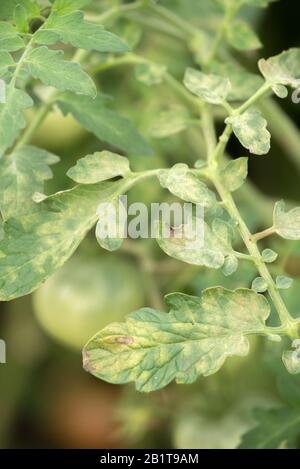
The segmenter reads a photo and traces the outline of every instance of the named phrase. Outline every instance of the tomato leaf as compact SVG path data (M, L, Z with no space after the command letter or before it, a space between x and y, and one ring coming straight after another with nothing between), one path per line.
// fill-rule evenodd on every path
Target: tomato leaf
M65 263L72 254L89 231L97 221L97 208L99 203L112 200L128 188L128 181L123 181L115 182L103 182L98 184L85 186L80 185L71 190L60 192L47 198L39 204L39 208L37 212L27 214L18 218L12 218L4 224L5 237L0 243L0 300L5 301L25 295L33 291L46 279Z
M300 240L300 207L296 207L288 212L285 212L285 205L284 201L278 201L275 205L273 217L273 221L275 230L278 235L286 239L293 240Z
M264 330L266 320L271 310L265 298L249 290L243 289L232 291L219 287L205 290L200 298L177 293L166 296L166 301L170 309L169 314L147 308L142 309L130 315L125 323L115 323L108 326L93 337L84 348L83 354L84 366L86 370L99 378L112 383L128 383L134 381L138 391L147 392L161 389L175 379L177 383L193 383L200 375L209 376L220 369L227 357L234 355L244 356L248 354L249 346L247 335Z
M25 121L23 111L33 105L33 101L27 93L12 86L11 84L6 87L5 103L0 103L0 156L12 145L22 129L25 127Z
M81 48L89 50L95 50L101 52L110 52L112 53L125 52L129 50L128 46L114 34L107 31L101 26L84 20L84 14L78 10L74 12L63 16L60 14L53 12L41 29L40 28L34 36L35 43L44 44L53 44L60 41L66 44L70 44L77 48Z
M244 183L248 173L248 158L242 157L235 160L228 162L221 172L221 176L224 184L227 190L233 192L240 188Z
M244 435L240 447L242 449L278 449L282 445L287 443L289 447L293 447L300 433L300 414L299 410L284 408L268 410L259 410L255 411L254 416L258 425Z
M89 75L84 72L78 63L63 60L64 55L62 51L57 51L49 50L46 46L41 46L31 51L26 60L33 77L38 79L48 86L52 86L61 91L69 90L75 93L87 95L94 97L97 95L96 87Z
M93 184L119 176L124 176L130 173L129 162L127 158L107 151L93 153L92 154L78 160L75 166L69 169L67 175L77 183L86 184Z
M227 30L227 38L230 45L239 50L253 50L263 47L259 39L256 34L247 23L241 20L238 20L229 24Z
M216 204L216 197L215 195L197 175L193 174L192 172L186 164L177 164L170 169L161 170L159 174L159 180L162 187L167 189L174 195L187 202L191 202L196 204L200 204L204 207L210 207Z
M94 100L87 97L73 95L69 93L59 97L58 104L64 114L71 113L79 123L89 131L96 135L99 139L108 143L119 149L134 155L150 155L154 153L145 140L134 127L129 120L121 116L116 112L109 109L105 106L106 100L99 96Z
M4 220L34 211L36 205L32 199L33 192L42 192L44 187L44 181L50 179L53 175L51 170L48 165L56 164L59 160L58 157L44 150L30 146L24 146L0 158L0 209Z
M226 78L220 76L214 75L210 75L206 74L194 69L188 68L186 71L184 79L184 84L188 90L199 97L204 101L213 104L222 104L226 99L231 90L231 85L230 81Z
M271 136L267 128L267 121L263 117L259 111L251 107L249 110L240 115L228 117L225 123L231 124L234 132L242 145L250 151L250 153L258 155L263 155L268 153L270 149L270 144Z

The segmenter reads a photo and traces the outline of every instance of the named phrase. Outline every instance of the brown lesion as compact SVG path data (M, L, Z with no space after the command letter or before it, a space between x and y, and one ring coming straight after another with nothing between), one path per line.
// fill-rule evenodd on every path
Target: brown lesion
M122 345L132 345L135 341L133 337L129 336L120 336L115 338L115 342Z

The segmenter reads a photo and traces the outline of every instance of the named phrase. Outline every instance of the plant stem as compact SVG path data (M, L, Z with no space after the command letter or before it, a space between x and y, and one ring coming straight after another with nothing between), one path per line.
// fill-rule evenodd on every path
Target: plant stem
M32 121L18 141L14 148L16 150L20 148L22 146L27 144L32 138L35 132L44 120L55 101L55 98L50 99L41 105L40 108L34 117Z
M209 169L211 175L211 179L219 195L224 206L238 228L243 241L261 276L266 282L268 286L268 291L279 316L282 327L286 328L287 334L294 337L296 328L295 321L291 316L284 303L272 277L266 265L263 260L255 239L254 239L242 217L238 209L230 192L225 187L219 173L219 158L223 156L226 148L226 144L230 136L232 130L230 125L228 125L220 139L219 144L215 147L215 152L212 157ZM207 132L203 135L209 135ZM211 121L213 120L210 114Z
M267 229L257 233L253 235L252 234L252 239L257 242L258 241L270 236L275 233L275 227L271 226L273 227L271 227Z
M213 180L216 188L229 214L237 224L240 233L245 245L254 261L261 276L266 282L268 286L268 291L280 318L281 324L288 331L294 332L295 322L288 311L269 271L262 259L261 254L256 243L252 238L251 234L236 205L231 194L225 189L218 175L216 175Z
M123 14L123 13L127 13L138 10L139 9L145 6L146 2L143 0L139 0L133 3L114 6L110 9L99 15L95 16L96 15L90 15L92 16L87 15L87 18L92 21L96 22L100 24L105 23Z
M152 4L154 5L149 5L150 10L151 10L171 23L190 36L194 36L198 34L199 34L199 30L194 26L187 21L183 20L182 18L171 11L167 8L164 7L160 5Z

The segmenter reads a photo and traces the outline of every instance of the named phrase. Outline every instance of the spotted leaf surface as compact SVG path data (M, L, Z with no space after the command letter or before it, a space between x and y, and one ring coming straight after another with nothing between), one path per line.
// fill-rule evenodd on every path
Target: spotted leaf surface
M257 155L262 155L267 154L270 150L270 144L271 136L267 128L267 122L258 110L252 108L240 115L230 117L226 119L226 123L231 124L234 132L242 145L250 151L250 153Z
M165 298L171 312L165 313L147 308L141 309L129 316L126 322L112 324L101 331L90 340L83 351L84 366L86 370L101 379L116 384L135 382L137 390L144 392L154 391L164 387L175 379L177 383L192 383L200 376L209 376L220 369L227 357L234 355L245 356L249 350L249 343L247 338L249 334L263 332L270 309L265 298L249 290L243 289L232 291L220 287L205 290L200 298L177 293L169 295Z
M124 176L130 172L129 163L128 159L117 154L107 151L93 153L92 154L78 160L75 166L68 171L67 175L77 183L88 184L92 184L107 180L119 176Z

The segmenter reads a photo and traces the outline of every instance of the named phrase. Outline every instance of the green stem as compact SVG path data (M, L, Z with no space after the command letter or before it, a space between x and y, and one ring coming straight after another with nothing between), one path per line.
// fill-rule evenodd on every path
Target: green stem
M268 286L268 291L275 307L277 310L281 321L281 325L288 330L294 330L295 322L288 311L275 284L273 279L261 256L261 254L255 242L234 201L232 196L224 187L219 176L217 174L213 179L215 186L229 214L236 223L244 243L247 248L249 253L253 259L261 276L266 282Z
M226 148L226 144L231 133L231 126L228 125L225 130L221 138L219 143L216 147L215 152L212 157L209 170L211 175L211 179L214 184L224 206L231 217L235 222L245 245L259 272L266 282L268 286L268 291L279 316L282 325L286 330L288 335L294 336L296 327L294 319L291 316L284 303L280 294L270 273L263 260L255 239L254 239L242 217L238 209L230 192L225 187L220 176L218 161L221 156L223 156Z
M143 0L138 0L138 1L128 4L117 5L99 15L87 16L88 19L94 22L96 22L100 24L107 23L107 22L116 18L125 13L127 13L138 10L146 5L146 2Z
M276 232L275 227L273 226L267 229L257 233L253 235L252 234L252 239L257 242L258 241L270 236Z
M199 34L199 30L194 26L190 23L184 20L180 17L168 9L160 5L159 5L154 4L149 6L150 10L151 10L171 23L179 29L186 33L189 36L194 36L198 34Z

